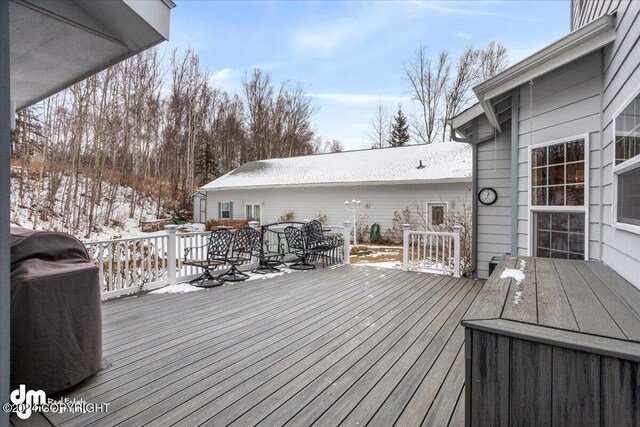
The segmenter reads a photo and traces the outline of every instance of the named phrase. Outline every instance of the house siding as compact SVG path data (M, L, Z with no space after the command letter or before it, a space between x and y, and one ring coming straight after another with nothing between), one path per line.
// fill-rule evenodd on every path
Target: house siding
M476 237L477 241L476 270L478 278L487 278L489 274L489 262L495 256L503 255L511 252L510 242L511 238L511 169L510 165L511 153L511 132L510 127L506 127L501 134L497 135L495 139L479 143L477 147L477 178L478 190L487 187L495 189L498 195L497 201L492 205L486 206L478 202L477 207ZM484 115L481 121L486 121Z
M600 156L601 54L599 51L588 55L534 80L532 88L528 83L519 88L518 176L518 197L517 238L518 255L530 255L529 212L529 147L533 144L537 144L568 137L589 134L589 207L588 211L589 229L589 243L588 250L590 259L600 259L599 242L599 207L600 193L599 182ZM533 99L533 109L529 102Z
M245 219L245 203L257 203L262 205L262 223L277 222L284 213L290 211L294 212L295 220L299 221L316 218L318 213L326 214L329 225L340 225L346 220L352 221L351 213L345 211L344 200L361 199L362 207L358 216L368 215L367 224L379 223L383 232L391 227L395 211L402 212L406 206L415 213L417 205L425 209L427 202L433 203L454 202L454 206L470 205L471 183L465 183L386 185L280 188L219 190L207 192L207 220L217 219L218 202L233 201L233 219ZM369 204L370 208L365 208L365 204Z
M640 288L640 235L614 228L613 221L613 116L640 88L640 29L640 2L620 2L617 6L616 31L616 40L604 50L603 96L602 103L602 123L603 133L601 155L601 196L602 202L601 259L634 285Z
M597 18L603 15L612 13L616 11L622 2L621 0L571 0L571 31L575 30L583 26Z

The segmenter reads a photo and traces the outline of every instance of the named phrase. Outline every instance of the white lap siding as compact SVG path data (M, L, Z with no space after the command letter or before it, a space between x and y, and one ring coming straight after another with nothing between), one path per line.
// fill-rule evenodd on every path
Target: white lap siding
M640 288L640 234L613 228L613 221L613 132L612 126L614 113L624 106L631 96L640 89L640 13L640 1L620 2L617 9L616 22L616 41L605 49L604 60L603 95L602 103L603 107L602 125L603 131L601 159L599 158L601 174L598 178L602 184L602 236L601 240L602 260L634 285Z
M383 232L391 227L395 211L402 212L407 206L415 213L417 205L426 210L426 203L452 203L460 207L465 203L469 206L471 199L471 183L381 185L319 187L292 187L257 189L242 189L207 191L207 219L217 219L218 202L233 201L233 219L245 219L245 204L252 203L262 204L262 223L276 222L286 212L293 211L296 220L315 219L318 214L326 215L330 225L341 225L343 221L352 219L351 211L346 212L344 206L345 200L359 199L363 204L358 216L368 215L367 224L379 223ZM367 203L370 207L366 208Z

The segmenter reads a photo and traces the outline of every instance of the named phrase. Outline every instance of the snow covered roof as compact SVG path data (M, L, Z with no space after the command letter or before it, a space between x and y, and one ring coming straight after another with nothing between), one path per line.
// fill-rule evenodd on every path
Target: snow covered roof
M348 151L346 152L264 160L249 162L203 186L200 190L215 190L239 188L257 188L291 186L315 186L365 184L388 184L434 182L467 182L471 181L472 165L472 147L466 143L445 142L431 144L371 150ZM419 168L421 160L423 168Z

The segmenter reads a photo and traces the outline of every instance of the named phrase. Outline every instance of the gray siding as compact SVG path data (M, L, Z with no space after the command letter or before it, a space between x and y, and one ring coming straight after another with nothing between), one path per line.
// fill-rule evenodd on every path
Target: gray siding
M533 110L530 105L531 93L529 83L520 87L518 175L518 255L529 255L529 216L528 201L529 172L528 155L530 145L578 135L589 134L588 146L590 151L589 180L589 258L600 260L598 226L600 218L599 210L600 190L599 172L600 164L600 116L601 56L600 52L595 52L533 81Z
M616 11L622 0L571 0L571 31L572 31L581 27L602 15L611 13Z
M533 122L531 118L529 99L529 85L523 85L520 89L520 105L518 213L518 255L529 254L528 191L528 148L532 140L537 143L588 133L590 154L589 177L589 259L602 260L634 285L640 288L640 235L615 228L613 224L613 116L640 88L640 29L640 2L597 2L586 1L579 21L582 25L599 16L617 9L616 28L616 40L601 51L593 53L535 80L533 90Z
M628 101L630 97L640 89L640 42L640 1L621 2L618 7L616 23L616 39L613 44L607 47L604 52L603 101L603 136L600 162L602 189L602 221L601 234L602 260L637 287L640 287L640 235L630 232L613 228L613 193L612 189L613 175L613 136L612 123L614 113Z
M478 203L477 212L477 274L479 278L487 278L489 262L494 256L510 253L511 217L510 211L511 201L511 170L510 166L511 152L511 133L510 128L505 128L501 134L495 139L478 144L477 151L477 165L478 169L477 176L478 190L487 187L494 188L498 194L498 200L492 205L488 206ZM486 121L484 115L481 121Z
M245 203L255 203L262 204L262 223L276 222L286 211L293 211L297 220L314 219L319 212L327 216L330 225L341 225L343 221L352 219L351 214L346 212L344 206L344 200L360 199L363 205L359 215L368 215L367 224L379 223L383 232L392 226L392 221L395 211L402 212L407 205L414 213L417 206L425 208L427 202L436 203L453 202L459 207L465 204L469 206L471 194L471 183L429 184L387 185L286 188L207 191L207 219L217 219L217 204L221 201L233 201L233 219L245 219ZM368 203L370 208L363 207Z

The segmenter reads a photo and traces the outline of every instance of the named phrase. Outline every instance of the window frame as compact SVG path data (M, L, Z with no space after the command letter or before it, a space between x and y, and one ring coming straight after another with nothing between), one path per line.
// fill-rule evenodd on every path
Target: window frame
M589 261L589 245L590 241L589 224L589 212L590 200L589 196L590 184L590 133L585 133L543 142L527 146L528 155L527 166L527 199L528 241L527 256L535 257L534 249L536 243L535 222L534 218L535 212L557 212L568 213L573 212L585 214L585 248L584 259ZM584 204L581 206L538 206L532 205L532 153L534 149L573 141L583 139L584 141Z
M259 224L263 223L262 222L262 211L263 213L262 203L252 202L246 202L244 205L244 212L245 220L249 221L247 220L251 219L247 217L247 207L249 206L253 207L251 209L253 214L255 214L255 206L258 206L260 209L260 217Z
M220 216L219 220L232 219L232 215L231 208L232 210L231 201L226 201L228 202L220 202ZM223 212L229 212L229 215L226 219L224 216ZM227 210L223 209L223 205L225 204L228 204L228 208Z
M430 226L439 226L444 225L445 221L444 222L444 218L449 210L449 202L427 202L427 225ZM443 223L441 224L434 225L432 222L432 208L435 206L441 206L444 208Z
M625 161L616 166L616 119L634 99L640 96L640 87L638 87L621 105L614 113L612 117L612 193L612 224L613 228L637 234L640 234L640 225L631 224L618 221L618 179L619 175L635 169L640 168L640 154L634 157Z

